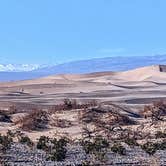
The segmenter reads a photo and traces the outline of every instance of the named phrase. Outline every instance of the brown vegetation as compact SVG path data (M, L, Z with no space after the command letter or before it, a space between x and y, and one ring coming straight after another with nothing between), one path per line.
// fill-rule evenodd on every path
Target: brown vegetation
M49 115L46 111L40 110L34 110L32 111L26 116L21 119L20 118L20 122L16 122L20 124L22 129L25 130L29 131L30 130L39 130L46 129L49 121Z
M166 115L166 104L162 101L158 101L160 102L153 102L153 103L152 105L148 105L144 107L144 109L141 113L141 115L145 118L149 118L147 117L151 118L152 122L152 124L155 124L156 122L164 120L164 116Z

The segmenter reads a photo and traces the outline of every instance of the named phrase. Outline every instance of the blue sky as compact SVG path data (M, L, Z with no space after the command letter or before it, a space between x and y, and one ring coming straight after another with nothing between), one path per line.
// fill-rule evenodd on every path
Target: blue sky
M0 2L0 63L28 63L47 64L60 63L68 61L84 59L89 59L95 57L126 56L141 56L159 54L166 54L166 2L165 0L4 0Z

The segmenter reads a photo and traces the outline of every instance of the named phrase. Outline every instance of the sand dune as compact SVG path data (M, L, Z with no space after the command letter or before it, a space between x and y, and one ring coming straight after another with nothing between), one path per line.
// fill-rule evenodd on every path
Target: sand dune
M123 79L127 79L129 81L140 81L149 80L153 80L154 77L155 78L156 78L156 76L160 79L161 79L165 78L166 80L166 66L155 65L153 66L144 67L128 71L119 73L118 76ZM154 79L155 80L157 79Z
M104 80L105 77L105 81L108 80L114 79L117 80L137 81L152 80L153 80L154 77L156 81L156 77L157 77L161 79L166 79L166 66L162 65L153 65L155 66L150 66L139 68L132 70L121 72L101 72L85 74L79 75L59 75L59 78L61 76L62 79L65 78L69 80L94 80L94 81L99 79ZM53 77L57 79L58 77L58 76Z
M149 102L153 100L162 98L166 98L166 66L162 65L156 65L152 66L149 66L127 71L121 72L101 72L85 74L68 74L54 75L46 77L30 80L11 82L4 83L0 83L0 97L1 101L24 102L46 104L52 104L56 102L65 98L75 98L81 100L86 100L95 99L103 101L110 101L122 103L135 103L144 104L144 101ZM128 102L133 101L135 102Z
M99 82L101 78L101 82L109 80L119 80L136 81L153 80L153 77L155 82L156 78L156 77L160 79L166 79L166 65L152 65L154 66L150 66L139 68L132 70L121 72L100 72L84 74L66 74L54 75L46 77L31 80L19 81L5 83L1 83L0 86L6 85L7 86L25 85L28 84L35 84L54 83L60 83L64 82L66 83L70 81L93 81L94 83L95 79L98 83Z

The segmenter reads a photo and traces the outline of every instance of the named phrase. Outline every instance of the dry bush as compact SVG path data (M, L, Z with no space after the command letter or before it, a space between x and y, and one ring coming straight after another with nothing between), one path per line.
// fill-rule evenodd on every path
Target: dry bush
M17 110L15 105L11 105L13 106L7 107L9 108L4 110L2 109L0 110L0 114L6 113L4 114L9 115L17 113Z
M145 118L153 116L152 115L152 106L148 105L145 105L144 108L144 110L140 112L141 116L143 116Z
M162 132L163 131L157 131L155 135L155 138L158 139L162 138L166 138L166 131Z
M76 109L83 109L91 107L97 106L97 101L95 100L88 101L87 103L81 104L76 101L78 100L72 99L64 99L63 104L61 104L55 105L50 108L49 109L49 113L52 114L58 111L62 111Z
M4 122L11 123L12 121L10 115L8 114L9 113L4 110L0 110L0 122Z
M151 105L145 106L143 112L142 110L141 115L145 117L145 118L150 117L152 121L152 123L156 123L155 122L163 120L163 118L166 114L166 105L163 101L159 101L157 102L153 102L153 104Z
M126 155L126 150L124 146L120 143L116 143L111 147L111 151L118 154L122 155Z
M66 158L67 148L66 148L68 141L69 140L64 137L60 138L61 139L54 138L50 138L45 136L41 136L38 141L37 144L37 149L39 149L43 150L47 153L48 157L47 160L56 161L62 161Z
M92 128L85 124L84 125L82 128L82 139L85 140L93 140L94 138L98 133L99 132L95 129L97 128Z
M92 123L96 125L98 127L105 128L109 128L114 126L131 125L136 124L136 122L128 117L129 116L123 115L121 114L116 112L106 111L103 109L99 107L98 108L86 109L84 109L80 115L80 120L84 123Z
M126 115L124 115L117 113L109 113L110 124L115 125L113 124L124 125L133 125L137 123Z
M59 119L55 114L54 118L51 118L51 114L53 114L49 112L51 111L45 111L37 109L36 109L32 111L27 115L25 116L17 122L17 124L21 124L21 128L24 130L38 130L47 129L48 127L48 125L64 128L72 126L72 123L70 121L63 119Z
M33 147L34 144L28 136L21 136L19 140L19 143L24 144L30 147Z
M0 153L2 151L3 152L9 148L10 148L10 147L13 142L13 136L9 134L11 134L11 133L9 130L6 135L1 135L0 133Z
M13 105L9 107L8 112L9 114L13 114L17 113L18 109L17 111L16 105Z
M57 117L55 118L54 118L50 124L51 125L56 127L65 128L71 127L72 125L71 121L64 119L60 119Z
M129 126L126 128L127 127L123 128L121 127L117 130L115 130L116 128L112 131L115 133L114 135L116 135L118 133L119 133L117 139L126 142L126 140L127 138L129 142L131 139L136 140L140 140L151 139L152 137L151 133L144 130L142 129L144 129L144 125L140 125L134 129L133 130L132 126Z
M82 115L81 113L79 119L80 117L80 121L82 121L84 123L91 123L96 122L99 118L99 114L96 113L96 111L93 111L96 109L85 109L82 111Z
M4 122L11 123L12 122L11 117L11 115L16 113L17 111L16 107L17 106L14 105L10 106L8 110L0 110L0 122Z
M107 153L110 145L109 144L108 140L107 140L101 136L100 135L96 135L93 139L94 140L81 140L80 143L83 148L84 152L85 150L86 155L90 155L93 159L90 160L92 161L84 161L89 163L86 164L91 165L103 165L103 164L105 165L107 161ZM94 161L96 162L91 162Z
M108 110L106 108L106 110L100 107L96 107L98 108L84 109L79 115L79 119L85 127L88 123L88 125L95 128L95 132L96 134L100 134L106 138L111 139L109 140L117 139L125 138L126 136L126 134L123 138L124 133L124 129L121 127L124 125L132 125L136 124L136 122L125 115L123 115L114 111ZM88 132L88 130L84 130L84 135L89 133L89 138L91 133L91 135L94 135L94 130L93 133Z
M150 155L151 155L155 154L157 150L165 150L166 148L166 140L164 140L164 141L156 143L151 142L147 142L140 147L144 150L144 151Z
M31 111L29 114L21 119L20 120L21 128L24 130L37 130L46 129L49 121L49 114L45 111L36 109L36 110Z

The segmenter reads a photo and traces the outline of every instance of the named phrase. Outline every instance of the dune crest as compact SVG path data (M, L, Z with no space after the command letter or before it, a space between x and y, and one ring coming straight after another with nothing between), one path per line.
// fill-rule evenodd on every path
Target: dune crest
M130 81L140 81L149 80L149 79L155 81L157 77L163 80L165 78L166 80L166 65L152 65L154 66L149 66L135 69L131 70L118 73L117 76L121 79L122 79ZM154 77L154 80L153 79Z
M145 80L154 76L154 77L158 76L159 77L163 76L163 73L165 77L166 75L166 65L152 65L154 66L149 66L138 68L131 70L119 72L113 72L109 71L103 72L99 72L84 74L72 74L56 75L51 78L57 79L58 78L72 80L91 80L95 81L96 79L97 83L100 79L103 80L102 82L105 80L107 82L106 80L116 79L120 79L130 81L141 81ZM48 78L47 76L46 78Z
M161 82L165 82L166 78L166 65L152 65L154 66L149 66L138 68L131 70L119 72L113 72L109 71L103 72L99 72L83 74L65 74L53 75L45 77L43 77L31 80L18 81L5 83L1 83L0 86L2 87L7 86L11 87L12 86L29 85L36 84L71 84L76 81L77 83L78 81L99 82L106 83L111 82L128 81L126 82L141 81L148 81Z

